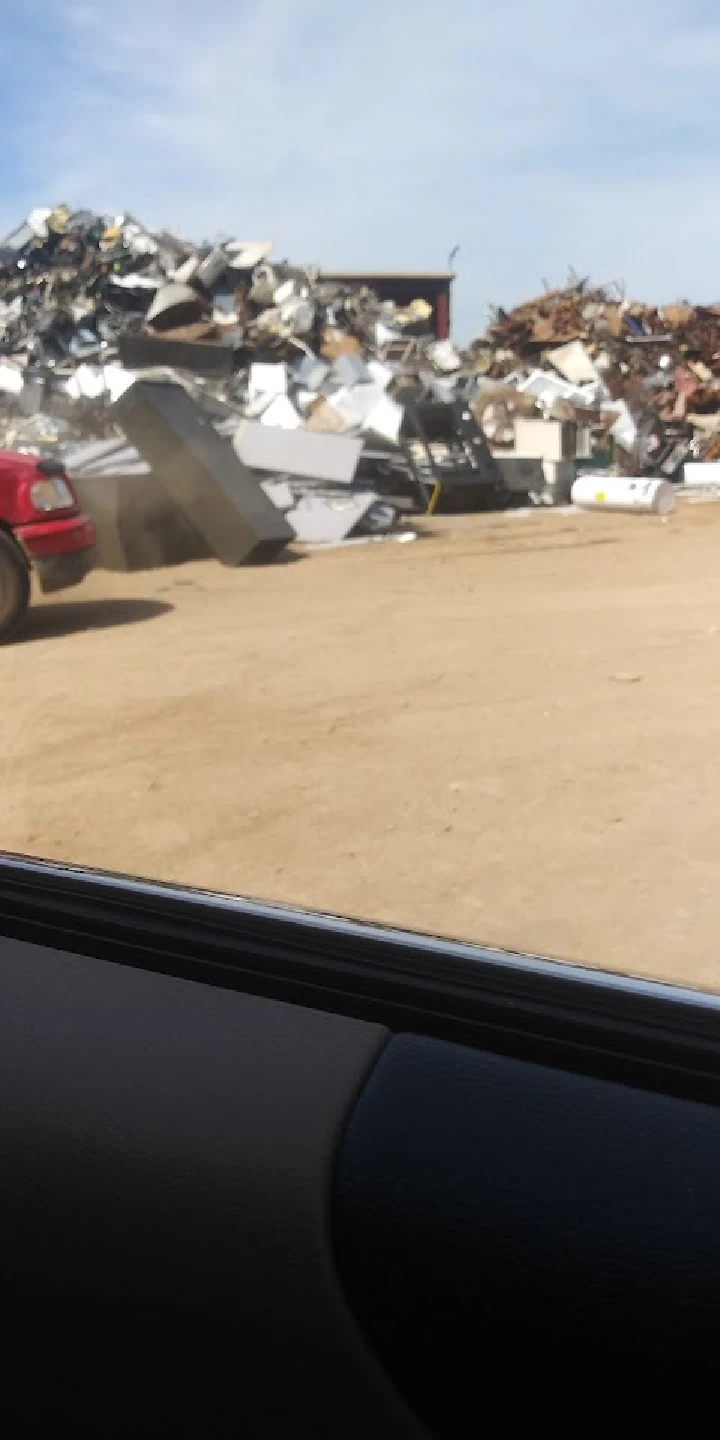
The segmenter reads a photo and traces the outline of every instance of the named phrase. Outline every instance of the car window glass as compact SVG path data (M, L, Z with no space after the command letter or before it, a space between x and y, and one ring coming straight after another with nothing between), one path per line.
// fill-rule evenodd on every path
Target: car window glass
M609 0L592 16L567 2L437 5L338 7L321 0L260 4L55 5L37 0L8 22L1 61L5 151L0 254L0 614L2 845L7 850L288 903L711 988L720 983L714 851L720 808L714 774L720 671L720 310L715 289L713 170L720 27L708 4Z

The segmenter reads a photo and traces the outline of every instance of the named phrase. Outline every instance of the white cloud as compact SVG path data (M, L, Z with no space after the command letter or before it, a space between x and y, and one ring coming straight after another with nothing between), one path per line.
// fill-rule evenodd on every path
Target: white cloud
M274 239L280 253L333 265L404 268L443 267L453 244L460 243L458 301L461 334L483 323L487 301L511 301L538 289L542 276L561 281L569 262L601 279L623 275L634 292L662 298L684 291L712 299L720 212L710 185L716 168L720 29L700 0L681 9L669 0L608 0L587 16L574 0L456 1L445 8L433 0L366 0L362 7L341 6L334 0L218 0L204 7L185 0L65 0L33 0L31 15L50 29L49 64L35 95L28 137L41 199L57 197L112 210L118 206L199 237L222 231Z

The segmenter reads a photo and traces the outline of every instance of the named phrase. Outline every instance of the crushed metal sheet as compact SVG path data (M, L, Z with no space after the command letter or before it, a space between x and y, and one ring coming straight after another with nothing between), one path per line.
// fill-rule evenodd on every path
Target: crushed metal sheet
M354 436L313 433L305 429L281 430L267 427L250 420L239 424L233 439L233 448L243 463L251 469L348 486L354 479L363 445L362 439Z

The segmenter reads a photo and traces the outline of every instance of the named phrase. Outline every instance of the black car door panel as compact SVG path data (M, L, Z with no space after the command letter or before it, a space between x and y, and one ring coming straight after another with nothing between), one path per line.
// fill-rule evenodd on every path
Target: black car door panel
M546 1393L558 1369L589 1386L594 1405L628 1387L664 1395L668 1374L713 1375L720 1311L720 1002L714 997L261 906L0 858L0 1274L16 1341L34 1371L74 1374L82 1356L84 1394L92 1379L100 1404L142 1378L142 1415L163 1426L185 1422L190 1384L231 1395L249 1435L304 1429L315 1436L452 1436L467 1432L467 1414L510 1413L530 1397ZM122 1326L122 1346L107 1339L113 1322Z
M525 1383L550 1375L559 1362L575 1377L605 1365L605 1391L674 1370L710 1379L716 1373L720 1296L720 1112L715 1107L416 1036L398 1036L384 1049L352 1115L342 1145L337 1174L335 1229L338 1260L349 1300L371 1344L410 1402L438 1434L457 1435L475 1402L479 1356L482 1360L484 1401L491 1406L507 1399L507 1359L514 1356Z
M413 1424L367 1349L342 1295L329 1244L328 1210L332 1169L342 1125L388 1036L380 1026L13 941L0 940L0 1053L4 1075L0 1093L0 1130L4 1159L0 1201L3 1292L7 1298L104 1311L110 1302L127 1311L224 1313L230 1333L241 1336L243 1396L277 1416L286 1407L324 1434L333 1392L343 1395L345 1434L415 1434Z

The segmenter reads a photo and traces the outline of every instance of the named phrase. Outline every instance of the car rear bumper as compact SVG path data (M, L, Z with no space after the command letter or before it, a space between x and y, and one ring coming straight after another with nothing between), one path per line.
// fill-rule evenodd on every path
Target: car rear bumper
M96 551L94 547L89 547L82 550L75 551L62 555L49 557L33 562L33 567L37 574L41 589L45 593L67 589L79 584L94 567L96 560Z
M61 519L34 522L17 528L15 534L37 575L43 592L48 593L77 585L94 568L96 557L96 537L94 527L85 514L77 514Z

